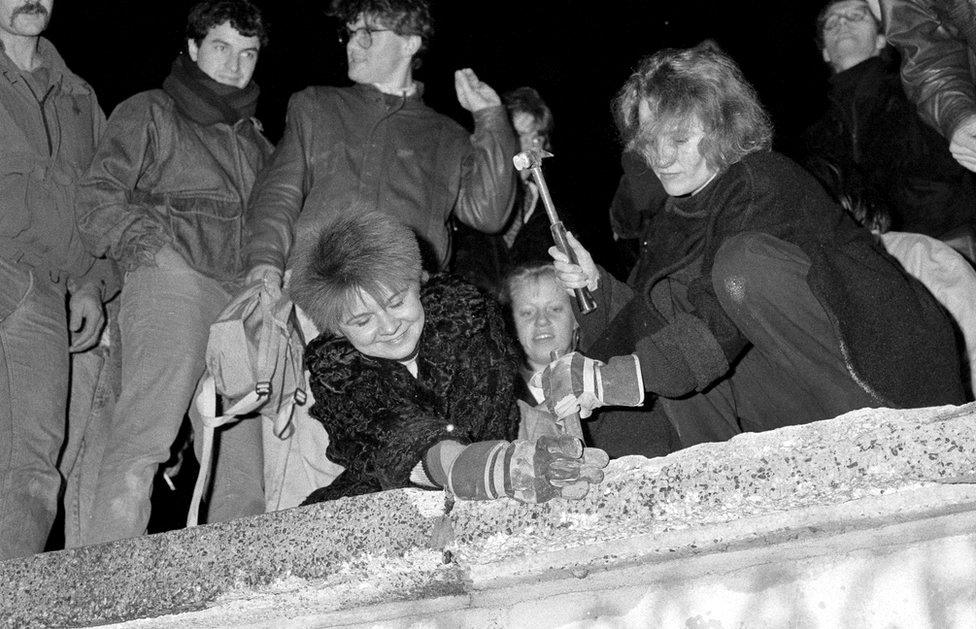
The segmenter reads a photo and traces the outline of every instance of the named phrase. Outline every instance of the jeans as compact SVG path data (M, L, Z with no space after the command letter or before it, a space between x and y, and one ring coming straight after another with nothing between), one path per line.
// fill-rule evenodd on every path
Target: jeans
M119 387L120 367L118 363L117 300L107 305L107 315L109 320L102 344L84 352L71 355L71 375L66 442L59 463L59 468L65 480L64 505L64 539L66 548L78 547L84 543L83 527L87 527L91 519L92 502L112 418L112 414ZM113 345L105 343L104 338L113 338ZM114 327L115 331L110 334L109 329Z
M56 515L61 476L56 466L65 431L69 365L66 293L63 283L52 281L47 273L0 258L0 560L43 551L48 536Z
M142 266L126 274L121 297L119 323L121 335L122 373L121 392L114 411L96 488L91 522L85 534L85 543L100 543L144 534L149 520L152 483L157 467L168 459L171 447L204 369L204 360L210 325L230 300L230 296L218 282L195 271L181 261L166 259L158 266ZM255 459L244 461L260 487L261 469L260 454ZM254 430L252 424L242 430Z

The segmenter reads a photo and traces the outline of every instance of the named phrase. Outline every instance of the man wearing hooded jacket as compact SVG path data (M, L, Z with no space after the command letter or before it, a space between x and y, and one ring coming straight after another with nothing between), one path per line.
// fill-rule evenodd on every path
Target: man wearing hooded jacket
M253 182L272 150L254 117L259 88L251 80L267 32L260 11L248 0L205 0L192 9L187 20L187 54L178 56L161 89L140 93L121 104L112 115L79 195L81 229L91 252L118 260L125 273L119 318L122 340L122 386L95 492L92 521L82 530L88 544L144 534L149 518L152 481L157 466L165 461L203 370L209 326L241 284L244 210ZM222 473L218 466L210 509L211 522L263 512L260 422L242 422L221 434L222 454L231 464L228 491L219 490Z

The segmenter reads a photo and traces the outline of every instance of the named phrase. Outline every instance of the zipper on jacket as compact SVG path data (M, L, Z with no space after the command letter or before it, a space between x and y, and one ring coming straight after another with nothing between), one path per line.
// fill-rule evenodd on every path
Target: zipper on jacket
M32 95L39 105L42 122L46 136L48 151L48 157L53 157L53 141L49 125L49 121L46 109L46 102L54 89L54 85L49 85L43 97L38 97L37 93L29 80L28 81L25 76L22 80Z

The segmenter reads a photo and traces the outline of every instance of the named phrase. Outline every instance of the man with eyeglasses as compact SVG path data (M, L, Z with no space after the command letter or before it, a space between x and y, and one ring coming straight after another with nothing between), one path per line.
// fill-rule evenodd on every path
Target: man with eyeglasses
M331 13L343 22L339 40L345 43L351 87L311 87L291 97L285 132L271 163L260 178L251 199L248 228L252 237L247 252L251 280L263 279L273 292L280 286L295 238L343 213L380 210L393 216L417 232L428 269L441 270L447 265L451 248L451 216L475 229L491 233L503 227L513 199L515 183L511 159L519 147L498 94L467 68L454 73L458 102L474 116L474 134L470 136L459 124L423 104L423 86L412 75L433 29L426 0L336 0Z
M892 229L952 240L976 216L976 190L972 175L953 160L945 150L945 141L921 120L903 92L896 67L886 50L886 40L874 15L865 0L841 0L828 3L820 15L817 34L823 59L834 72L829 81L829 101L826 113L805 135L806 162L837 198L875 214L889 217Z
M976 57L976 0L881 0L880 9L886 37L902 56L901 77L905 91L925 121L940 131L949 141L949 150L956 161L969 170L976 172Z

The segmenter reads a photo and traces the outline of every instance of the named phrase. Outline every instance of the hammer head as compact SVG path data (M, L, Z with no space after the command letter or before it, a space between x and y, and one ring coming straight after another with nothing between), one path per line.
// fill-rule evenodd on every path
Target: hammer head
M513 158L513 163L516 170L521 171L533 168L541 167L542 160L553 155L542 149L535 148L516 154Z

